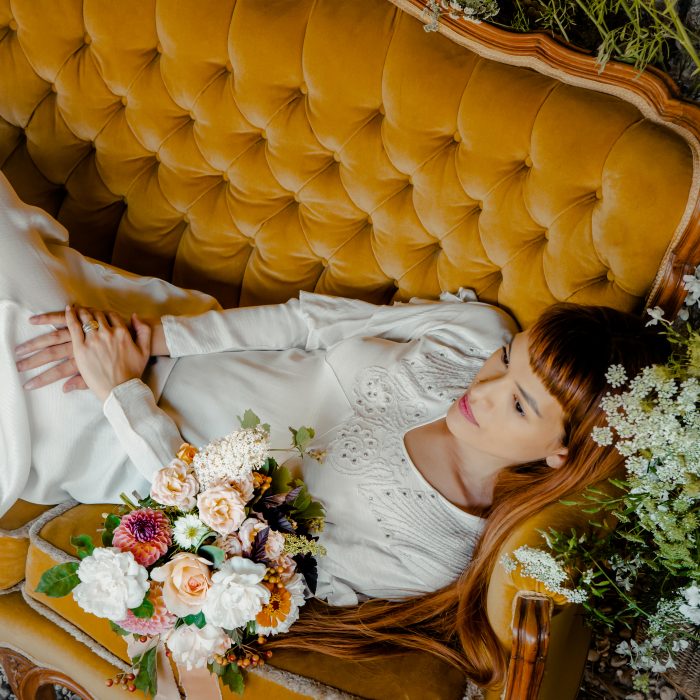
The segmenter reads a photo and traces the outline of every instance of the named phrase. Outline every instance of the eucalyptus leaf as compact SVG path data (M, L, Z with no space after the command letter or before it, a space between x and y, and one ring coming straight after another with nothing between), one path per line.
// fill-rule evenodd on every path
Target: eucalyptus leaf
M221 564L225 561L225 553L222 548L211 545L205 545L199 548L198 553L206 555L212 561L214 568L220 568Z
M138 672L134 681L134 684L137 689L142 690L147 696L155 697L157 690L157 647L154 646L142 654L139 661Z
M244 691L244 678L236 663L230 663L223 667L222 671L219 675L223 683L232 691L240 695L242 695Z
M183 622L188 625L193 625L200 629L202 629L206 624L206 620L205 616L203 612L201 612L192 615L188 615L182 618Z

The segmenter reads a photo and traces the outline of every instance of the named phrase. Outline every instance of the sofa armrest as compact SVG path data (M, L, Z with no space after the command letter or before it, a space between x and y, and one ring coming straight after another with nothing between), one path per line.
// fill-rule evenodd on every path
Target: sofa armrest
M505 691L503 696L504 700L537 700L543 677L546 657L549 646L553 602L549 597L531 592L521 592L516 595L514 603L513 622L512 626L513 636Z

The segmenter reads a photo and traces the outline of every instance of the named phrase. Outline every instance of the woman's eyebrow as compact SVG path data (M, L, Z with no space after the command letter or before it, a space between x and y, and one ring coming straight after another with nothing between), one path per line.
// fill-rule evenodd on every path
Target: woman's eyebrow
M516 386L522 395L525 400L531 407L539 418L542 418L542 415L540 414L536 400L521 387L521 385L516 382Z

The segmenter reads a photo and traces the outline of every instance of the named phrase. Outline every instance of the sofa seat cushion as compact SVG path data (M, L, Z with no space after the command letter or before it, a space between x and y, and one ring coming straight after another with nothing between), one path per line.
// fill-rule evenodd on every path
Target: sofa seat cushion
M271 669L262 675L266 678L279 681L294 693L308 691L312 697L316 695L315 687L292 673L309 678L347 693L365 698L397 698L429 700L462 699L465 682L462 674L427 654L414 654L368 662L341 661L318 653L276 651ZM100 541L99 529L103 522L103 514L116 507L101 505L76 505L69 508L57 508L54 517L32 532L26 571L26 592L31 598L58 615L67 623L78 628L107 651L123 661L128 661L124 639L111 631L108 621L84 612L69 595L63 598L50 598L35 591L43 571L63 561L75 560L70 538L83 533L92 536L95 543ZM283 698L288 696L267 693L260 698ZM255 697L250 688L246 693L246 698Z
M0 520L0 593L9 590L24 579L26 560L29 543L29 529L34 521L53 506L49 505L34 504L19 499L13 506Z

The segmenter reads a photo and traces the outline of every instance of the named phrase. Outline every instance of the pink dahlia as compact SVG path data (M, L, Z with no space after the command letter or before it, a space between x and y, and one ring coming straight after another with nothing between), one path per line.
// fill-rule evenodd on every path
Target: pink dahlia
M144 566L149 566L157 561L161 556L165 554L172 541L172 536L169 520L162 512L148 508L143 508L131 512L122 518L119 526L114 530L113 545L123 551L130 551L138 563Z
M140 635L156 635L170 630L175 624L177 617L167 610L162 594L162 584L155 582L150 582L150 592L148 598L154 607L154 614L149 618L137 618L129 609L127 612L127 617L116 623L124 630Z

